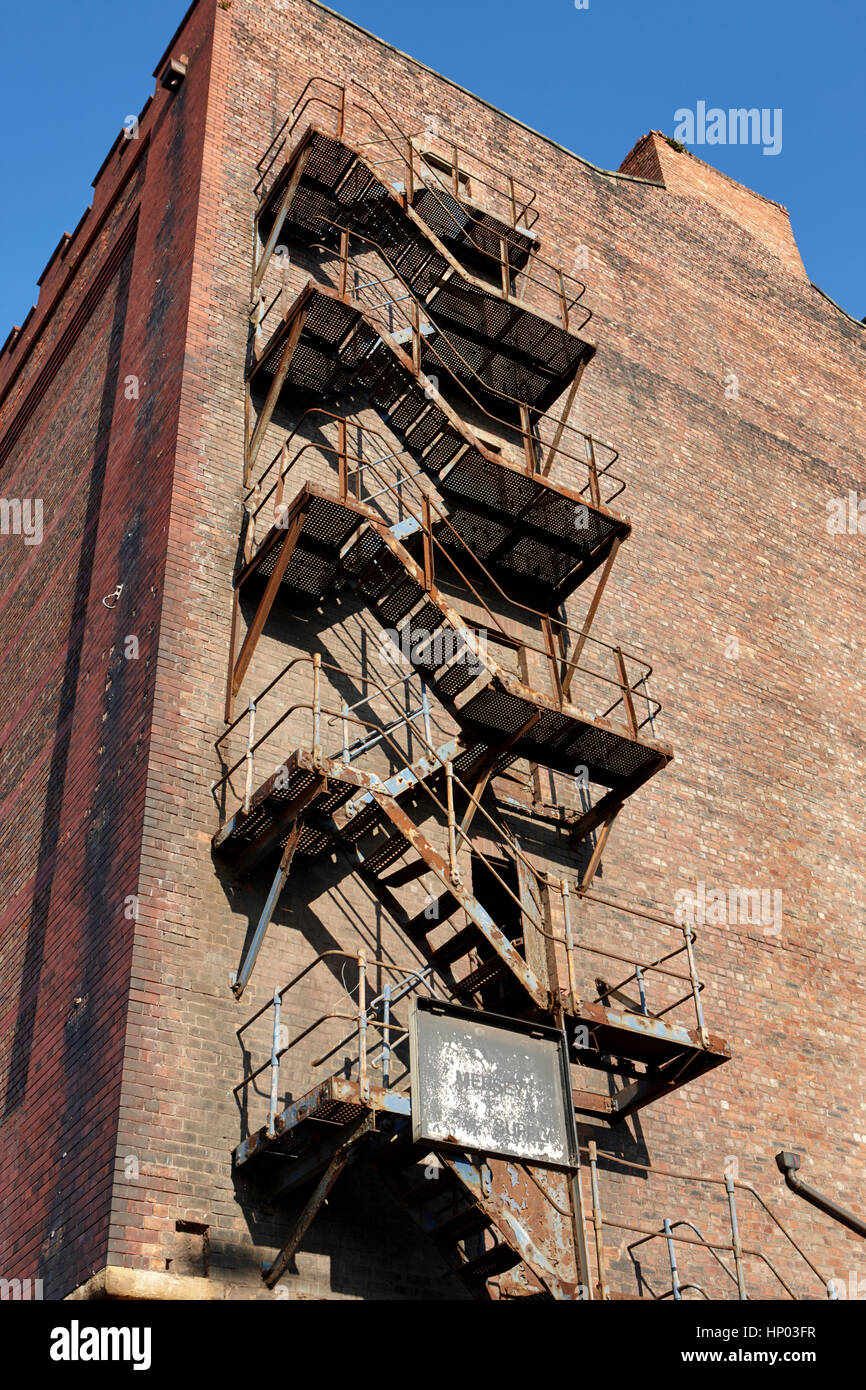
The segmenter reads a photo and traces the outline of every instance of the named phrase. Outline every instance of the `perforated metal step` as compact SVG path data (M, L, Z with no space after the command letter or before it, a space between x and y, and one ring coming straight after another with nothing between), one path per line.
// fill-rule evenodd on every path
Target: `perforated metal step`
M492 456L439 399L432 399L403 351L384 341L357 308L345 304L322 287L307 286L272 336L248 376L255 391L264 393L279 368L297 314L306 311L304 327L287 370L282 392L311 399L331 395L350 386L366 392L389 426L436 484L449 509L447 524L439 525L437 538L462 567L473 553L505 590L519 593L521 601L550 612L604 562L615 540L626 538L630 530L628 522L574 490L551 484Z
M517 416L517 401L543 412L558 399L580 365L590 358L595 348L552 320L465 280L406 213L398 194L377 178L359 154L347 145L310 127L298 142L260 210L258 226L266 239L292 182L293 171L303 159L303 173L291 197L286 220L295 233L307 240L325 240L344 228L371 239L392 268L419 299L440 331L436 339L438 363L499 412ZM481 238L492 235L494 219L486 219L478 230ZM431 211L429 194L425 204ZM433 223L426 224L435 235Z

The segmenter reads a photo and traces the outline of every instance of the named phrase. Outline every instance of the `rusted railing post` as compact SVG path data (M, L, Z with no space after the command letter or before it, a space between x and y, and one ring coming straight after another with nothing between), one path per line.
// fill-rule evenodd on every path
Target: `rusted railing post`
M736 1271L739 1296L739 1300L747 1300L747 1296L744 1273L742 1252L739 1234L735 1201L735 1189L733 1177L726 1175L725 1182L729 1208L732 1239L732 1247Z
M632 737L637 737L638 732L636 716L623 653L621 648L617 646L614 651L626 714L629 731Z
M251 698L248 705L249 724L248 729L248 737L246 757L246 769L244 807L245 814L249 812L251 795L253 786L256 704Z
M507 244L504 237L499 237L500 253L501 280L503 296L507 302L510 297L510 268L508 256Z
M673 1297L675 1301L681 1301L681 1295L675 1248L675 1244L672 1233L672 1228L670 1220L665 1218L663 1223L667 1246L669 1262L671 1271Z
M383 989L383 1036L381 1060L382 1078L382 1085L385 1090L390 1089L390 1028L391 988L390 984L386 984Z
M344 134L345 120L346 94L346 90L344 85L340 85L338 89L339 94L338 99L337 139L341 140Z
M455 882L459 880L459 872L457 866L456 839L453 784L453 767L450 757L445 763L446 779L446 799L448 823L448 846L449 870L451 877Z
M591 436L587 435L585 438L591 502L595 508L600 507L601 499L597 464L595 454L594 443Z
M420 311L418 301L413 298L412 305L412 355L413 369L416 375L420 374L421 366L421 328Z
M561 321L563 329L567 331L569 326L569 313L563 273L561 268L558 268L558 274L559 296Z
M359 1054L359 1087L361 1100L369 1099L369 1083L367 1065L367 1023L366 1000L366 959L365 954L362 950L358 956L358 1003L359 1007L358 1022Z
M318 652L313 654L313 754L316 761L321 760L321 656Z
M338 422L338 462L339 496L341 501L346 501L348 493L348 469L347 446L347 425L345 417Z
M348 265L349 235L347 231L342 231L340 235L340 251L339 296L342 302L346 302L347 298L348 276Z
M280 1032L281 996L279 990L275 990L273 997L273 1010L274 1008L271 1060L270 1095L267 1132L270 1138L275 1137L275 1122L277 1110L279 1093Z
M573 954L574 956L574 942L571 918L570 889L568 879L563 879L562 884L565 941L569 987L572 1012L576 1014L577 1010L577 1001Z
M518 214L514 179L512 175L508 175L508 180L512 217L512 227L516 229L518 222Z
M432 527L432 514L429 496L425 491L422 497L422 528L424 585L428 591L433 587L435 578Z
M521 431L523 438L527 474L531 475L535 473L537 466L537 460L529 410L526 404L520 404Z
M599 1290L601 1301L607 1300L608 1294L607 1290L603 1248L603 1217L599 1197L597 1174L597 1149L595 1141L590 1140L588 1146L591 1176L592 1216L594 1230Z
M647 1004L646 991L643 970L640 965L635 965L635 978L638 988L641 1008L641 1012L644 1016L648 1016L649 1012Z
M406 141L408 153L406 163L407 183L406 192L407 204L411 206L414 200L415 184L414 155L414 149L411 138L407 137Z
M693 947L694 933L687 925L684 929L684 936L689 974L696 1013L696 1018L703 1046L708 1048L709 1042L702 1006L700 981L694 956Z

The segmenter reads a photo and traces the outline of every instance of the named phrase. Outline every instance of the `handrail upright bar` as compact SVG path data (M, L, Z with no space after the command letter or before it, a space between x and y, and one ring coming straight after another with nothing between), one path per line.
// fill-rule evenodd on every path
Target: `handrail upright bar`
M313 753L316 760L321 760L321 716L322 712L321 705L321 673L322 663L320 653L314 653L313 660Z
M693 946L694 934L691 928L686 925L683 929L683 933L688 965L689 976L699 1032L704 1047L708 1047L709 1043L708 1034L705 1023L701 995L701 983L695 961Z
M255 735L256 705L254 699L250 699L247 712L249 719L246 758L247 765L246 769L244 803L245 814L249 812L253 787L254 771Z
M273 997L273 1028L271 1062L270 1100L267 1131L270 1138L275 1137L275 1124L279 1095L280 1032L281 1002L281 996L279 990L275 990Z
M358 955L358 1030L359 1052L359 1087L361 1100L369 1100L370 1091L367 1063L367 1018L366 995L366 954L361 950Z
M671 1273L673 1297L675 1301L681 1301L681 1294L674 1241L672 1237L672 1227L669 1219L665 1218L663 1224Z
M603 1246L603 1216L600 1202L597 1171L597 1148L594 1140L590 1140L588 1146L590 1166L592 1213L592 1219L594 1231L599 1292L602 1301L606 1301L608 1296Z
M736 1209L734 1179L726 1174L725 1184L728 1203L732 1237L732 1248L738 1284L739 1299L745 1301L748 1297L746 1290L743 1262L743 1257L739 1233Z

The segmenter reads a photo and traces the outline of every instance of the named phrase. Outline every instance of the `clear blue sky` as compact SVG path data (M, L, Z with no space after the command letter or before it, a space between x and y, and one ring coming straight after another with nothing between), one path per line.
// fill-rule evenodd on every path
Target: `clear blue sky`
M677 108L716 107L782 108L782 152L764 156L759 146L705 145L694 151L740 181L787 206L809 276L856 319L866 316L864 106L865 0L593 0L580 12L572 0L435 0L343 0L335 9L599 166L616 168L639 135L654 127L673 134ZM138 112L153 88L151 72L186 9L187 0L45 0L29 5L4 1L0 92L0 195L5 213L0 226L0 342L36 298L36 280L62 232L73 229L90 199L92 179L127 114Z

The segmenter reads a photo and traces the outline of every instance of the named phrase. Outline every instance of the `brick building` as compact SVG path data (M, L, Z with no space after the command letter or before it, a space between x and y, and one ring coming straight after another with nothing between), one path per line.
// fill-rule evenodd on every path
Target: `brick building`
M736 1296L739 1273L752 1296L819 1298L858 1267L855 1238L789 1193L772 1160L779 1148L800 1150L813 1185L855 1207L866 1129L860 1075L864 1013L856 977L866 947L857 868L865 757L858 702L858 581L864 331L808 281L785 211L651 132L614 172L597 169L311 0L197 0L157 66L154 95L97 172L92 205L43 270L37 304L0 352L3 688L0 1139L4 1176L0 1273L43 1281L46 1297L411 1298L660 1296L672 1288L663 1221L677 1222L679 1279L717 1298ZM407 1003L420 997L566 1030L583 1170L413 1145L407 1133ZM322 1173L335 1181L309 1228L297 1220ZM282 989L276 1091L270 1091L274 991ZM261 1273L294 1232L285 1272ZM729 1198L735 1198L742 1249L732 1250ZM836 500L854 521L830 528Z

